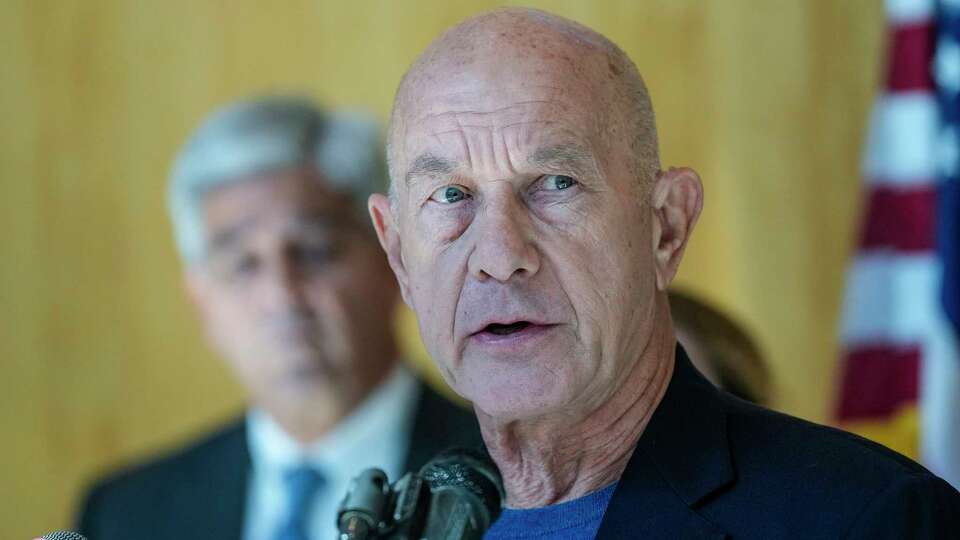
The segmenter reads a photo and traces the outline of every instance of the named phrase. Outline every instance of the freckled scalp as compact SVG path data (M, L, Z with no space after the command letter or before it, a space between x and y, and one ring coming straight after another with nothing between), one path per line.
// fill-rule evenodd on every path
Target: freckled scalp
M623 51L603 35L581 24L549 13L527 8L504 8L485 13L466 20L448 30L430 44L401 79L395 98L387 139L392 198L396 198L398 180L404 180L408 174L396 168L410 166L399 162L400 147L413 114L423 106L424 90L434 85L443 85L447 74L468 72L484 57L503 59L497 69L525 69L519 64L522 59L536 59L560 64L569 75L578 79L590 78L613 98L606 110L598 110L596 129L610 142L628 137L632 173L649 183L660 168L657 135L653 110L647 89L636 67ZM585 103L585 108L597 104Z

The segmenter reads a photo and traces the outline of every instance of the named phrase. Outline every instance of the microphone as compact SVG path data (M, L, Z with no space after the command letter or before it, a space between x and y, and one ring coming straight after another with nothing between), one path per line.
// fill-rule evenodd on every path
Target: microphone
M338 512L339 540L480 540L485 532L500 514L503 490L499 472L489 457L482 453L463 449L455 449L443 453L430 460L418 473L408 473L391 486L385 474L380 469L367 469L354 478Z
M358 476L351 480L350 486L338 513L338 525L341 539L359 539L376 538L376 533L387 525L383 517L384 513L392 494L390 485L384 472L380 469L372 468L361 472Z
M421 469L420 474L428 484L432 495L423 535L427 540L481 540L484 533L499 516L502 508L503 488L499 472L490 458L478 452L461 450L446 452L434 458Z
M45 534L37 540L87 540L86 537L78 533L70 531L56 531Z

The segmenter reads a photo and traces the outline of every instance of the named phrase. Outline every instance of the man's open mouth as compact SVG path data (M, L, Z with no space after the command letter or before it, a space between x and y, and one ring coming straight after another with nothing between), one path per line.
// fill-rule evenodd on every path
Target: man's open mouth
M525 321L517 321L517 322L506 324L493 323L486 326L482 331L497 335L509 335L522 330L530 326L532 323Z

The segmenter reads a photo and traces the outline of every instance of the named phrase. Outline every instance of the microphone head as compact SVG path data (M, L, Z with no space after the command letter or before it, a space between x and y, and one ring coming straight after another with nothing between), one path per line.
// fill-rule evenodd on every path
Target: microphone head
M483 452L459 448L449 450L438 455L422 467L420 474L433 491L453 488L467 491L481 501L487 513L488 524L494 522L501 512L504 493L500 473L493 461Z
M342 502L338 511L337 524L341 540L359 540L377 537L378 531L385 518L385 513L391 494L391 489L386 474L380 469L373 468L362 471L359 475L352 479L347 493Z
M45 540L87 540L86 537L78 533L70 531L55 531L46 534L39 538Z

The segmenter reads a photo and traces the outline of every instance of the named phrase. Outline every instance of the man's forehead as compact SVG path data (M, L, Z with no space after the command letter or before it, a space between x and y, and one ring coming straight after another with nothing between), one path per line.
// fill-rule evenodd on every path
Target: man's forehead
M297 211L278 214L252 214L236 216L234 219L211 223L208 235L208 248L212 254L240 246L260 234L289 236L294 237L305 235L334 235L344 232L354 225L349 216L328 212L317 209L302 209Z
M506 63L495 71L469 68L453 71L442 77L432 77L412 86L406 92L406 98L399 112L406 123L435 127L449 126L452 122L471 123L479 120L479 116L495 114L494 118L500 122L512 122L568 106L576 97L571 95L574 86L581 84L568 81L551 73L528 73L521 68Z
M253 232L270 228L293 230L301 229L314 231L339 228L354 221L350 197L325 186L317 175L278 175L255 176L210 190L203 198L203 218L211 240L221 235L226 242L237 240Z
M204 212L241 212L257 210L267 210L273 207L329 208L334 209L350 202L351 194L331 184L321 172L313 167L304 165L263 171L240 177L230 177L214 183L212 187L200 193Z
M549 67L528 59L518 64L506 61L492 70L474 65L445 77L433 76L408 85L397 105L391 137L391 148L402 153L392 158L411 159L423 152L426 145L448 144L444 139L480 131L507 136L528 145L533 137L545 135L552 137L562 136L582 144L598 136L600 120L609 116L609 109L613 104L609 98L609 92L597 81L561 62Z
M598 116L578 106L558 87L540 86L524 88L519 92L500 92L496 95L465 92L439 93L423 96L415 106L408 109L401 131L394 133L393 147L402 153L396 157L406 162L407 167L430 164L422 161L430 157L440 157L454 161L468 160L468 147L478 139L495 138L505 141L514 150L524 153L546 146L573 146L590 147L598 132L590 118ZM414 164L419 157L422 162Z

